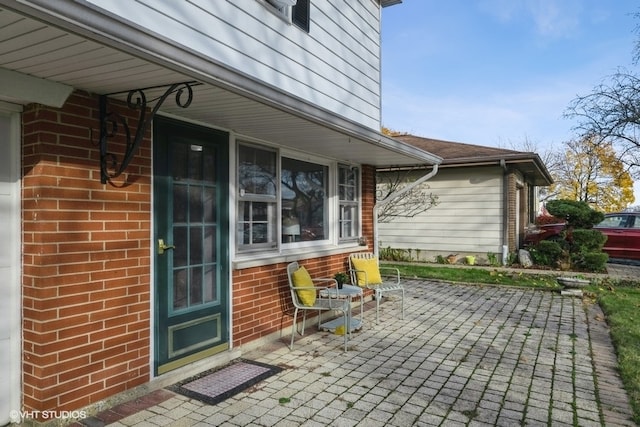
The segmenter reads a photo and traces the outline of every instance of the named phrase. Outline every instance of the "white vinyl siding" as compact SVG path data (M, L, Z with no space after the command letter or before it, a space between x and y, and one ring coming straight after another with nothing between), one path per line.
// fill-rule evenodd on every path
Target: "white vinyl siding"
M275 87L365 126L378 130L380 126L380 63L379 4L370 0L311 1L309 34L267 10L262 1L246 0L236 2L203 0L160 2L156 0L123 1L89 0L100 7L163 37L174 41L238 72Z
M0 144L3 154L0 158L0 224L0 238L3 244L0 250L0 310L3 314L3 319L0 323L0 382L3 386L0 391L0 425L17 420L9 418L10 410L20 410L20 311L21 307L20 298L20 221L19 138L19 122L18 107L0 102Z
M477 253L484 254L491 252L498 254L502 252L503 230L502 224L503 218L502 168L484 168L441 169L435 177L428 181L429 191L438 196L438 205L412 218L396 218L392 222L379 224L379 233L380 247L418 250L432 254L436 253L443 254L456 253L460 255Z

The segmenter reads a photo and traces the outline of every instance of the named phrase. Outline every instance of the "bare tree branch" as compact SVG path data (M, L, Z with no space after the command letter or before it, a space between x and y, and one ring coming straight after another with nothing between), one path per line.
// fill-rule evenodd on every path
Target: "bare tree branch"
M621 68L617 73L610 77L610 82L601 84L595 87L590 95L580 96L573 100L565 114L569 118L577 119L578 123L575 128L583 138L590 138L600 144L613 143L621 160L631 174L636 178L640 178L640 77Z
M392 200L383 206L378 213L378 222L383 223L387 223L398 217L413 217L437 205L438 203L438 196L428 191L430 188L426 183L422 183L409 191L403 195ZM376 200L381 201L386 200L398 191L404 188L415 180L413 176L416 169L397 169L376 174L377 184L377 189Z

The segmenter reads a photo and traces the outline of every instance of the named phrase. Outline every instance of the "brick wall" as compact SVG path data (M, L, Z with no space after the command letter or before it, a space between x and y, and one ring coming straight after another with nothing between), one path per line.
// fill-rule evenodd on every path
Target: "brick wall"
M504 225L507 227L507 244L509 252L513 252L515 248L516 225L515 221L516 215L516 178L512 170L507 175L507 224Z
M373 229L373 211L376 200L375 199L376 189L375 172L375 167L367 165L362 167L362 234L368 243L372 251L373 249L373 240L374 236Z
M148 137L123 177L114 180L114 185L100 183L98 140L98 99L83 93L74 93L61 110L32 104L26 108L23 115L23 286L23 337L24 406L26 410L66 410L77 409L149 380L150 310L150 185L151 145Z
M286 270L287 262L271 265L233 271L233 330L234 346L239 346L269 335L292 324L293 308L289 291ZM333 256L300 261L300 265L304 265L312 277L330 277L336 272L345 270L346 255Z

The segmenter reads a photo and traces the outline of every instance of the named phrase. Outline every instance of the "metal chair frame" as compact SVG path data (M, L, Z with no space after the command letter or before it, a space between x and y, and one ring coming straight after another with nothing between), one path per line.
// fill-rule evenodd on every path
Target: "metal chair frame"
M302 311L303 316L302 323L302 329L300 335L304 335L306 317L307 311L318 311L318 328L320 328L322 312L327 311L335 311L342 312L344 326L348 325L348 316L350 312L350 304L348 300L343 298L338 298L337 289L337 283L335 279L325 278L312 279L314 286L310 287L297 287L293 285L292 274L300 268L299 262L293 262L287 265L287 273L291 297L294 307L294 312L290 348L293 349L295 335L297 331L297 316L299 311ZM306 305L301 302L296 290L310 290L312 289L316 291L316 300L313 306ZM344 350L347 351L348 330L344 332Z
M349 255L349 272L351 276L352 284L361 286L358 281L358 273L364 274L365 280L365 284L363 287L374 291L374 297L376 304L376 323L379 323L379 307L382 297L389 292L401 292L401 318L404 319L404 287L400 279L400 274L398 268L380 266L378 258L374 253L354 253ZM369 284L366 271L354 269L353 259L360 259L369 260L374 259L382 277L382 283L378 284Z

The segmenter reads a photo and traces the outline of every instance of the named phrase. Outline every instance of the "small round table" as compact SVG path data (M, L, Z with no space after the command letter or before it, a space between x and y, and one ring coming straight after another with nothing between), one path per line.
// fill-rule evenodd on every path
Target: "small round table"
M349 300L349 307L347 315L347 322L349 325L348 333L358 330L362 327L363 321L363 308L364 304L363 297L363 292L362 287L350 285L343 285L343 288L338 288L324 289L320 291L320 295L325 298L329 297L336 298L345 298ZM341 317L337 318L321 324L320 329L334 332L337 327L343 324ZM351 308L353 300L360 298L360 318L353 318Z

